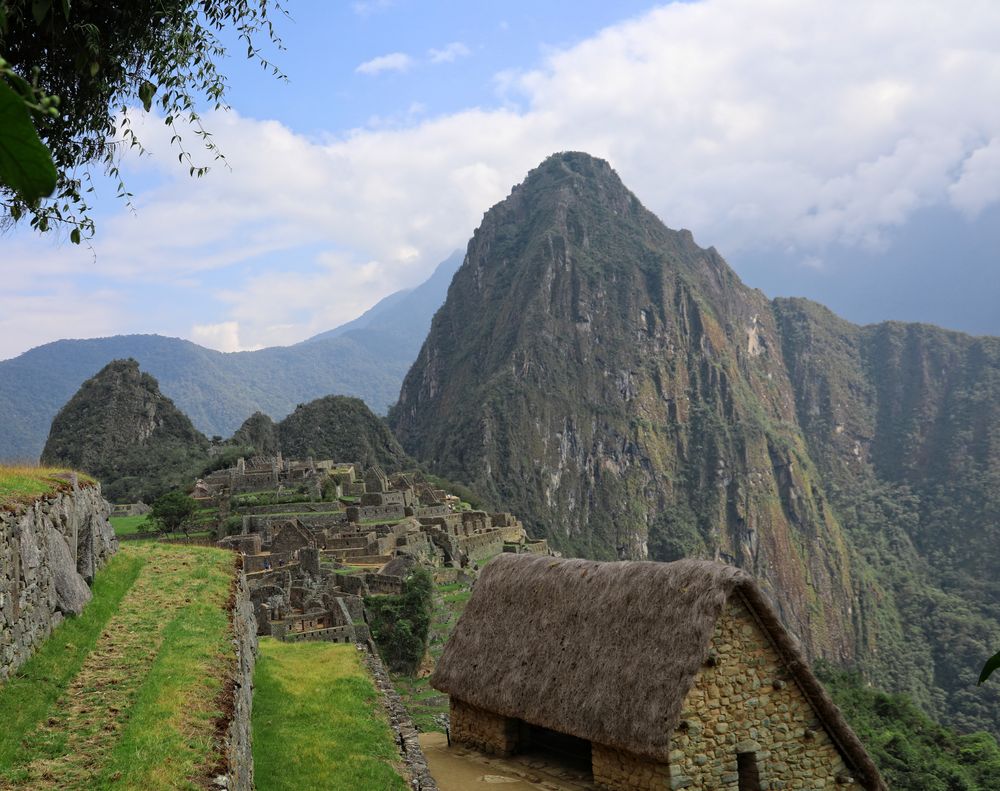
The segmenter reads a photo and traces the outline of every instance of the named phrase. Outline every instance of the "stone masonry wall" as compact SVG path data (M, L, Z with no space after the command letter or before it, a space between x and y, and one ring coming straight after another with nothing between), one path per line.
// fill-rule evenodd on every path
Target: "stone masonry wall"
M665 789L680 787L670 785L670 771L667 765L592 742L592 769L595 783L601 787L618 791L661 791Z
M481 709L451 696L450 701L450 733L452 741L477 749L485 753L502 756L509 756L517 750L519 728L517 719L507 718Z
M225 732L225 751L227 766L227 783L225 787L231 791L252 791L254 787L253 759L251 748L251 722L253 687L252 682L258 645L257 627L245 574L239 570L235 587L232 614L233 642L236 654L235 675L233 679L233 706L232 719Z
M763 790L806 789L810 791L861 791L861 786L854 782L839 752L796 683L786 671L776 651L740 597L733 596L717 622L711 648L716 658L714 666L703 667L686 699L679 726L672 736L670 760L672 788L708 788L726 791L738 791L737 759L738 753L755 753Z
M39 500L19 514L0 513L0 681L4 680L28 659L66 615L79 614L92 596L88 586L96 572L119 547L108 519L110 507L102 497L99 486L87 486Z

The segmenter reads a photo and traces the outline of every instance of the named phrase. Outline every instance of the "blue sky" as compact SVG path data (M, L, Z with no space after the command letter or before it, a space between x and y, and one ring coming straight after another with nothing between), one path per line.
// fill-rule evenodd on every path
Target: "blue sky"
M451 250L463 247L484 213L549 152L579 148L607 158L646 205L672 227L689 227L702 245L714 244L747 282L771 295L809 295L854 321L922 320L977 333L1000 334L1000 102L1000 10L995 3L969 1L960 17L924 0L869 2L707 0L666 6L647 2L408 2L401 0L337 3L295 0L279 28L288 50L273 55L290 79L278 82L235 52L224 68L230 76L232 113L207 118L231 165L195 183L177 168L166 131L155 117L136 121L153 157L123 162L135 204L134 214L102 190L93 249L78 249L17 230L0 241L12 275L0 297L0 359L54 339L145 331L180 336L226 351L295 342L355 317L389 292L419 283Z

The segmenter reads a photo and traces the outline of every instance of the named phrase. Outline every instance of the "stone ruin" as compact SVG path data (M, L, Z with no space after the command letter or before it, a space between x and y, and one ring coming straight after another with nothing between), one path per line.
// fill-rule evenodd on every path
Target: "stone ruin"
M417 565L433 570L439 577L477 569L486 559L504 552L549 554L546 541L529 539L521 522L512 514L468 510L457 497L406 475L387 475L381 467L330 461L290 461L281 457L240 460L234 468L217 471L196 482L195 498L218 505L221 513L242 517L241 533L220 539L219 544L241 552L260 634L290 641L366 642L369 636L363 605L363 596L402 593L404 577ZM272 494L275 503L243 506L241 496ZM278 502L284 494L299 498L293 502Z

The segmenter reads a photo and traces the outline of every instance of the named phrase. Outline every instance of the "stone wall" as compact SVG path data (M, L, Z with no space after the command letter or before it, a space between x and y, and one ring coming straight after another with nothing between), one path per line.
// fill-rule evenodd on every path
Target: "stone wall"
M0 681L5 679L27 660L65 616L79 614L92 596L88 586L96 572L119 547L108 519L110 507L95 484L41 499L17 514L0 513Z
M376 687L381 695L396 742L402 762L408 776L408 787L416 791L438 791L437 786L429 771L424 754L419 744L417 731L377 652L374 644L370 639L363 645L358 645L359 650L363 649L366 663L372 675Z
M647 759L609 747L592 743L592 763L593 777L596 784L605 788L626 791L660 791L664 789L681 788L685 786L671 784L671 773L668 765Z
M687 787L735 791L738 787L737 762L739 753L754 753L763 789L809 789L813 791L861 791L861 785L854 783L838 749L817 719L814 710L785 668L773 646L739 596L732 597L717 623L711 646L716 664L703 668L686 699L678 728L672 735L671 767L674 775L674 788Z
M486 560L502 552L504 543L502 530L491 530L455 539L460 550L466 553L470 560L478 563Z
M518 720L502 716L479 708L451 696L450 701L450 737L453 742L474 748L488 754L503 756L510 756L518 749L519 724Z
M233 707L232 718L225 732L224 745L227 768L226 787L232 791L252 791L254 787L253 760L251 746L251 720L253 687L252 682L258 645L257 638L257 627L245 574L240 571L235 585L231 615L231 622L236 660L232 682Z

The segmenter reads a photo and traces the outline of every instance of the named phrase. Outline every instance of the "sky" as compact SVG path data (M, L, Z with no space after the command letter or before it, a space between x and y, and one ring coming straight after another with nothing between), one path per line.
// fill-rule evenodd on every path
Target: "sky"
M928 322L978 334L1000 334L1000 5L992 0L945 4L920 0L701 0L679 3L511 0L501 3L287 0L290 16L277 24L286 48L272 55L289 80L275 80L235 49L222 68L230 76L229 110L205 118L229 163L194 181L180 165L161 118L134 111L134 124L151 155L121 163L134 203L128 207L99 179L96 237L88 248L20 228L0 238L5 285L0 292L0 360L60 338L149 332L182 337L225 352L294 343L350 320L393 291L417 285L454 249L463 249L484 214L549 153L579 149L607 159L638 197L670 227L691 229L700 245L714 245L748 284L770 295L807 295L860 324L890 319Z

